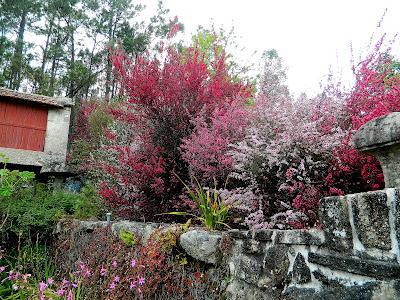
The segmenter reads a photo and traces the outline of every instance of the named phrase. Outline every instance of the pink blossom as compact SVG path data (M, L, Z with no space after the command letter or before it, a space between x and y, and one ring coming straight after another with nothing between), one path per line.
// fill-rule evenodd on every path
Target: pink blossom
M118 264L116 260L113 260L112 265L113 268L117 268L118 266Z
M47 282L49 286L53 284L54 282L54 281L50 276L47 281Z
M135 261L137 260L131 260L131 267L134 268L135 267L137 262Z
M130 284L130 290L132 290L136 288L136 282L135 281L131 281Z
M46 283L42 281L39 283L39 291L42 292L48 287Z
M102 267L100 271L100 276L104 277L104 275L105 277L107 273L107 269L103 267Z
M138 276L138 283L141 287L145 282L145 279L142 277Z
M5 269L7 269L3 266L1 266L0 269L0 273L4 272Z

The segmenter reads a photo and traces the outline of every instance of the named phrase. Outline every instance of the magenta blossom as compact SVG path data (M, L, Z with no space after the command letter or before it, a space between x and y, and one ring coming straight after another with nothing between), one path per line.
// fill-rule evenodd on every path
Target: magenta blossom
M42 292L48 287L46 283L42 281L39 283L39 291Z
M130 290L132 290L136 288L136 282L135 281L131 281L130 284Z
M104 277L105 276L107 275L107 269L103 267L102 267L100 271L100 276Z
M131 260L131 267L134 268L135 267L137 262L135 261L137 260Z
M110 289L113 290L117 287L116 286L115 282L112 282L110 285Z
M138 283L141 287L145 282L145 279L142 277L138 276Z
M54 281L50 276L47 281L47 282L49 286L53 284L54 282Z
M116 260L113 260L112 265L113 268L117 268L118 264Z

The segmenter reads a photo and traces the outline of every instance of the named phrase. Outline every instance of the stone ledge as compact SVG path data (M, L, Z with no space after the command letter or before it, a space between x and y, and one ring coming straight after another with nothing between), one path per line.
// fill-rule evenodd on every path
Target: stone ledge
M276 245L277 244L303 245L318 245L316 246L322 245L325 241L325 236L323 230L313 229L306 230L300 229L302 230L293 230L275 231L277 232L275 240Z
M391 262L387 262L374 260L362 259L355 257L334 255L332 254L320 254L311 252L308 256L308 260L309 262L328 267L334 269L356 274L372 277L379 278L396 278L400 277L400 265Z

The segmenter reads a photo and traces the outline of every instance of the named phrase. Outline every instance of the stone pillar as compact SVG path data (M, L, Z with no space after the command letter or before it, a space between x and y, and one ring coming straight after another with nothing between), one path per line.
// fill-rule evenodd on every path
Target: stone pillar
M395 112L371 121L362 126L354 136L353 141L355 146L358 150L375 156L379 161L383 170L386 188L400 187L400 112Z

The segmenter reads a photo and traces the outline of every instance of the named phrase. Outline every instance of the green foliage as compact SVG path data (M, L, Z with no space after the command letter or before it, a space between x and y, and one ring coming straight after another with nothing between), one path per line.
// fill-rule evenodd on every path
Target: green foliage
M221 228L223 226L229 227L225 222L228 218L229 207L225 205L223 200L220 195L216 190L205 190L198 181L195 177L193 177L197 185L195 190L192 189L187 185L177 176L179 180L183 183L191 199L197 208L200 212L200 216L195 216L195 215L183 212L172 212L167 214L178 215L191 215L195 217L199 220L205 225L207 229L212 230Z
M104 213L103 204L98 195L94 186L89 184L84 186L80 194L77 198L74 207L74 217L77 219L98 219L102 217Z
M0 171L0 197L8 197L12 195L14 191L15 191L23 185L29 183L34 179L35 175L33 172L22 171L14 170L12 171L6 168L7 163L8 159L5 155L0 153L0 161L3 165L3 167Z
M124 230L122 230L119 235L120 238L125 245L129 247L133 247L136 245L137 241L134 233Z
M8 216L5 224L4 229L13 235L20 236L24 239L31 237L45 238L51 235L54 225L59 219L68 214L72 214L74 206L81 195L61 190L50 190L43 184L36 183L32 187L19 190L9 197L0 197L0 212Z

